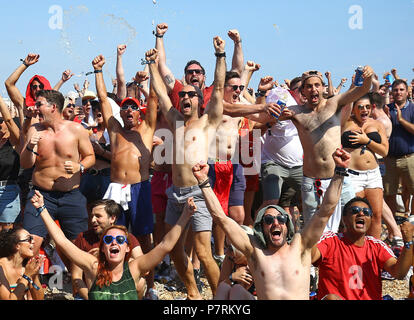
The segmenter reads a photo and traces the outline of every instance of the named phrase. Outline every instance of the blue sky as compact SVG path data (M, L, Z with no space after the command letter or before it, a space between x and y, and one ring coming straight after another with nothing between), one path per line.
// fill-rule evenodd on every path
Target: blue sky
M224 0L194 1L151 0L89 1L27 1L15 0L2 3L2 17L0 25L2 31L3 49L0 54L0 79L3 83L29 52L40 53L40 61L23 74L17 86L24 92L28 80L35 74L40 74L48 78L53 86L58 81L64 69L71 69L76 75L62 87L63 94L72 89L74 81L82 84L85 78L81 73L91 71L91 61L98 53L106 56L105 78L107 87L111 89L111 77L115 77L116 45L123 43L129 45L123 59L127 80L144 67L139 63L146 50L154 47L155 41L152 31L157 23L164 22L169 23L169 30L164 38L168 65L178 79L182 77L185 63L192 58L200 61L207 71L207 84L212 83L215 58L212 40L216 34L226 39L227 63L230 67L233 48L233 42L226 36L229 29L238 29L242 36L245 60L252 60L262 65L261 70L254 74L251 84L256 90L260 77L270 75L282 82L286 78L292 78L307 70L316 69L322 72L331 71L335 86L343 76L350 79L356 66L370 64L381 78L383 73L395 67L402 78L414 79L412 55L413 50L412 21L414 6L414 0L351 0L316 0L312 1L298 0L285 1L273 0L243 1ZM53 15L48 11L53 4L63 8L63 29L50 29L49 20ZM348 13L353 4L362 9L362 29L350 29L349 22L356 12ZM94 90L94 77L89 75L89 80ZM4 95L4 84L0 91Z

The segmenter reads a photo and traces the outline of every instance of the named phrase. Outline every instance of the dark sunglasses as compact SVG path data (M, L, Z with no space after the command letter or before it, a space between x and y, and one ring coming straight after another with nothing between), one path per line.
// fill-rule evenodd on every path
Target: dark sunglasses
M240 91L243 91L245 87L244 85L227 85L225 86L231 87L233 91L236 91L239 87Z
M362 211L364 215L364 216L371 217L372 217L372 210L369 208L364 207L364 208L356 206L352 206L350 212L353 215L360 213Z
M38 85L31 85L31 89L36 90L38 88L42 90L44 89L44 85L42 84Z
M318 75L318 71L309 71L309 73L308 71L309 75Z
M179 93L178 91L178 95L180 98L184 98L186 94L187 94L189 98L192 98L198 95L196 91L187 91L189 92L184 91L180 91Z
M82 100L82 105L84 106L88 104L88 102L91 103L92 99L84 99L86 100Z
M357 106L359 110L361 110L365 108L365 109L370 110L371 109L371 105L369 104L365 105L359 105Z
M322 184L320 179L316 179L314 182L314 187L315 185L317 195L320 197L322 197L323 193L323 191L321 187Z
M2 119L0 119L0 124L3 124L4 120Z
M20 243L23 242L27 242L31 243L33 241L34 237L31 235L29 235L28 238L17 241Z
M189 75L194 74L192 73L199 74L204 74L202 70L200 69L188 69L187 71L186 69L186 74Z
M75 108L76 106L77 105L70 103L72 104L68 104L66 108Z
M128 110L130 108L133 110L139 110L139 106L135 104L124 104L121 108L121 110Z
M125 243L125 242L128 243L126 236L120 235L114 237L111 235L106 235L103 237L103 241L106 245L110 245L113 241L115 239L118 244L121 245Z
M287 220L287 217L284 215L273 216L271 215L265 215L263 218L263 222L267 225L271 225L273 224L275 219L277 219L278 223L281 224L286 224Z

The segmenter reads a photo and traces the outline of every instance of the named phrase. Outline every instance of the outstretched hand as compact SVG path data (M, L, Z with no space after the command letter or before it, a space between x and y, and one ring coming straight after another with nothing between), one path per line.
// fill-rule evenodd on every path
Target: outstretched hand
M32 65L38 62L38 61L40 57L40 55L39 54L29 53L25 59L24 58L24 63L28 66Z
M334 161L336 166L339 167L348 168L351 157L350 153L349 153L342 148L337 148L333 154L332 155Z

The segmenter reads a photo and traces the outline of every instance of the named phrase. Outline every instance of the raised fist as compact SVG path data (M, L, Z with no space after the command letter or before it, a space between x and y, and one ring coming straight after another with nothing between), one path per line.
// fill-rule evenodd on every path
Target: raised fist
M168 24L166 23L161 23L156 26L156 33L159 35L163 35L167 32L168 28Z
M92 62L92 65L95 70L102 69L102 67L103 67L105 63L105 59L103 55L101 55L97 56Z
M225 41L218 36L215 36L213 40L214 46L216 53L221 53L225 52Z
M155 61L157 59L158 55L158 50L156 49L151 49L146 52L145 57L146 61Z
M25 58L24 63L28 66L32 65L38 62L38 61L40 57L40 55L39 54L29 53L27 57Z
M230 38L231 39L236 43L240 42L241 40L240 34L239 34L238 30L234 29L228 31L228 35Z

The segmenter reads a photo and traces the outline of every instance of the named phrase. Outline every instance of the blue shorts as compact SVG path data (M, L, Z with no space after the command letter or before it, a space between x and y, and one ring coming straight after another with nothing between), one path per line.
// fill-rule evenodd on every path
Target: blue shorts
M88 215L86 205L86 199L79 190L78 188L67 192L49 191L34 186L32 190L29 192L23 216L23 227L30 233L45 238L48 233L41 217L36 215L36 210L33 206L30 200L34 194L34 190L39 190L44 198L44 203L53 220L58 220L61 228L65 235L70 240L75 240L79 233L86 231L88 228Z
M20 212L20 187L16 184L8 184L8 185L0 187L0 223L14 223L16 219Z
M152 209L151 194L151 184L149 180L134 184L131 184L131 200L128 204L129 210L124 210L120 216L117 220L116 224L124 225L128 228L131 224L131 231L134 236L138 236L147 235L152 233L154 228L154 222Z
M79 189L86 198L88 203L98 200L103 199L106 191L110 183L110 168L105 168L94 174L88 173L92 171L88 169L88 172L82 175Z

